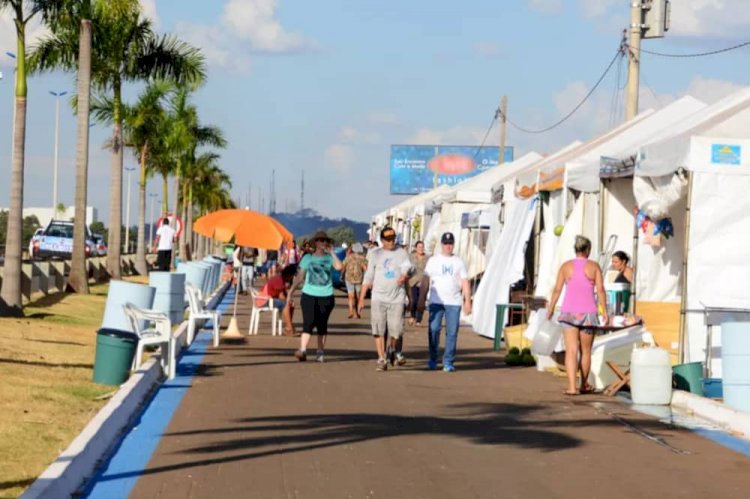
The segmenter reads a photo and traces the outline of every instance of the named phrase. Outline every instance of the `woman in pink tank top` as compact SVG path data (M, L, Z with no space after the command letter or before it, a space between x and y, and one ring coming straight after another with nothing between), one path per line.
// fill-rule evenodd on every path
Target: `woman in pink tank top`
M600 325L597 310L597 298L605 310L603 318L605 324L608 322L606 300L601 269L597 263L588 259L591 249L591 241L583 236L577 236L574 247L577 258L566 262L560 267L556 284L549 305L548 319L552 319L557 302L564 286L566 291L558 321L567 327L563 333L565 345L565 362L569 388L564 392L567 396L591 392L592 388L587 381L591 364L591 350L594 338L595 328ZM580 384L575 383L579 368L581 372Z

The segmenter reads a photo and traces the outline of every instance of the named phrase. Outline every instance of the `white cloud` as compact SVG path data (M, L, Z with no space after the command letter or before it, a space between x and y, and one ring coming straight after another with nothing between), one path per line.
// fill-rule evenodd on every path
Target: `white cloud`
M158 29L161 27L161 21L158 15L156 5L156 0L139 0L140 5L144 16L152 21L155 28Z
M692 80L685 92L690 95L709 104L715 103L719 100L732 94L746 87L742 85L731 82L707 78L699 75Z
M544 14L551 14L558 13L562 10L563 6L562 0L528 0L529 7L534 10L540 12Z
M488 129L475 126L461 125L442 130L429 128L422 128L418 130L404 142L409 144L422 145L480 145ZM498 145L499 139L497 127L488 135L485 145Z
M326 148L324 155L326 166L334 170L340 174L346 174L350 172L354 164L354 154L352 149L349 145L341 144L333 144Z
M344 126L339 132L339 141L351 144L376 144L380 143L380 138L379 134L370 131L364 132L350 126Z
M203 25L184 22L177 23L176 30L181 37L199 47L203 50L210 65L243 70L248 68L251 53L294 53L315 48L315 43L298 34L286 31L277 18L278 0L228 0L224 5L222 17L217 24Z
M590 18L597 18L609 13L609 12L614 6L618 6L618 11L624 11L628 13L628 4L619 0L580 0L580 6L586 16Z

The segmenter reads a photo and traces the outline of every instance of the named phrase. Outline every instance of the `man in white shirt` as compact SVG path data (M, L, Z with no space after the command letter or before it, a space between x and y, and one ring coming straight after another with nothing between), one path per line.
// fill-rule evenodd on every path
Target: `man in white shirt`
M157 230L156 235L155 246L158 252L157 255L157 268L161 271L169 271L171 266L171 261L173 246L176 236L176 232L169 224L169 220L164 218L162 226Z
M426 296L429 288L429 351L430 357L428 365L429 369L434 370L437 366L443 317L445 317L446 329L446 341L443 359L443 372L455 372L454 364L461 309L463 300L463 310L466 315L471 314L471 292L465 265L461 258L453 254L455 241L453 233L447 232L441 236L441 252L429 259L425 267L424 276L420 290L419 308L423 310Z

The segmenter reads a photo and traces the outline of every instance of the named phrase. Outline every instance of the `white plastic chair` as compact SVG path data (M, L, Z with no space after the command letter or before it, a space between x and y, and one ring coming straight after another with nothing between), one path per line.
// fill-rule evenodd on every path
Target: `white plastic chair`
M200 290L190 283L186 283L186 294L188 295L189 309L187 340L188 345L192 344L197 326L198 320L208 320L212 321L213 329L213 346L217 348L219 344L220 322L221 313L219 311L206 309L202 299L202 294Z
M176 367L176 343L171 331L171 321L165 313L152 310L143 309L127 302L123 307L135 334L139 337L133 368L136 369L140 366L145 346L150 345L160 345L161 351L161 364L163 373L170 379L174 379Z
M273 307L273 298L260 295L255 289L249 287L252 300L252 311L248 335L257 335L259 326L260 314L264 312L271 312L272 330L272 336L278 335L282 334L283 327L281 319L279 317L279 311ZM257 301L265 301L265 305L261 306L258 305Z

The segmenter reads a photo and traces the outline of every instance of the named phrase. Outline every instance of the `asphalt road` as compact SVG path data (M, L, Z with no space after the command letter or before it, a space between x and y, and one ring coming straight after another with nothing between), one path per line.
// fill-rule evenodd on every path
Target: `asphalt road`
M368 498L389 497L420 498L737 498L750 498L750 460L691 432L660 423L604 396L564 397L564 380L529 368L506 368L488 341L462 329L455 373L426 371L426 330L411 328L407 335L408 366L377 373L367 320L348 321L342 296L332 319L326 363L298 363L292 356L298 339L263 335L252 337L244 345L224 345L210 352L131 496L136 497ZM247 312L240 317L241 328L247 328Z

